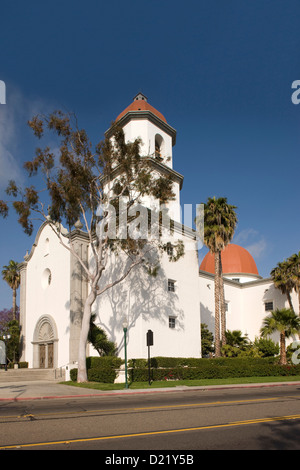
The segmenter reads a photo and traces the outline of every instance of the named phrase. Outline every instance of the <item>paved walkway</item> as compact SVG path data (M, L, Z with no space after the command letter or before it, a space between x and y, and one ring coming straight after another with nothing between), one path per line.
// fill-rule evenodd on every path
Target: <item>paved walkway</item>
M217 390L226 389L268 387L284 386L293 385L300 386L300 382L281 382L254 384L232 385L199 386L195 387L182 386L163 388L131 389L104 391L77 387L45 381L13 382L0 384L0 401L11 401L45 399L56 398L84 397L93 396L105 396L123 394L139 394L171 392L197 390Z

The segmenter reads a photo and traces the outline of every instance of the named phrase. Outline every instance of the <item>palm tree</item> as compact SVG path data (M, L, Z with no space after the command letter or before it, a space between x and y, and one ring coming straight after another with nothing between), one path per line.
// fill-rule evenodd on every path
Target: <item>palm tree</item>
M235 212L236 206L227 204L227 198L223 197L217 199L214 197L208 199L206 204L204 204L204 242L214 256L215 262L215 350L216 357L220 357L221 353L220 334L220 311L221 313L221 330L222 344L226 345L226 313L222 272L221 252L232 239L237 222L237 217Z
M243 336L241 331L239 330L227 330L226 332L226 336L227 344L231 346L239 348L242 350L246 348L249 344L249 340L247 336Z
M299 317L300 315L300 252L299 252L295 254L288 258L287 262L289 265L291 275L292 283L293 281L293 286L298 295L299 309Z
M284 262L279 262L275 268L273 268L270 274L274 283L275 287L279 289L283 295L286 295L287 297L290 309L294 310L291 298L291 293L294 287L294 283L292 275L291 263L288 261L282 261Z
M265 337L275 332L280 332L280 364L286 364L286 349L285 344L286 338L288 338L292 335L298 333L300 330L300 318L296 315L292 309L279 309L272 311L270 315L264 318L262 327L260 331L262 336Z
M116 355L116 346L113 342L108 340L107 335L104 330L99 327L95 324L96 314L92 314L90 321L90 328L88 336L88 342L93 345L96 350L100 356L111 356Z
M8 266L3 266L2 274L3 280L5 280L12 289L13 291L13 320L16 320L16 308L17 310L16 302L17 290L20 284L20 275L19 270L18 263L12 260L11 259Z

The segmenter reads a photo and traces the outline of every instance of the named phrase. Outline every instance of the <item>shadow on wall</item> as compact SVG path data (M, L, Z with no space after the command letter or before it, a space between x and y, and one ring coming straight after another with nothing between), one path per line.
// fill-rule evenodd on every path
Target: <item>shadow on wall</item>
M273 308L274 310L278 308L281 309L289 306L287 304L287 300L288 302L287 296L282 294L279 289L274 286L274 284L271 284L264 292L263 299L263 303L269 302L273 302ZM264 316L267 316L270 312L266 311Z
M201 323L202 323L206 324L209 330L209 331L214 332L215 326L215 321L214 312L211 310L201 302L200 303L200 315Z
M153 319L157 320L163 325L168 325L169 320L169 316L176 316L176 326L177 330L184 330L184 312L179 306L179 300L176 292L168 292L168 279L164 270L160 265L156 276L151 276L143 264L133 269L131 273L122 282L106 291L102 296L99 296L94 305L93 312L97 312L97 317L96 324L105 329L110 340L116 342L123 330L123 323L125 316L128 322L128 343L130 340L130 330L135 327L137 321L142 317L144 322L148 322ZM129 265L128 260L124 260L122 257L112 253L109 266L105 271L101 281L101 286L104 286L118 278ZM152 252L152 262L158 261L159 257L157 252ZM123 347L123 335L120 342L117 346L119 352ZM119 273L117 277L115 273Z

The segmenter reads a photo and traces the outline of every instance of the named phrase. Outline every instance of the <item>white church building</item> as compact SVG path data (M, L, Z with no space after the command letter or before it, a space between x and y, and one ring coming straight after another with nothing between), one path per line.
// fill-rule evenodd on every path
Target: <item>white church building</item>
M151 356L201 357L201 323L205 323L214 333L214 266L212 254L208 253L199 267L196 233L190 228L183 227L180 220L180 191L184 179L173 167L172 149L176 142L176 132L167 122L164 116L149 104L145 96L139 93L133 101L115 120L123 127L127 141L142 138L141 154L152 158L155 170L172 176L176 198L168 205L174 221L174 237L183 241L186 254L176 262L170 262L166 252L162 257L157 277L150 277L142 267L137 267L123 282L108 290L95 302L93 311L96 315L95 323L105 330L110 340L116 343L119 357L124 357L124 344L123 321L127 321L127 358L147 358L146 334L149 329L153 331L154 343L151 347ZM22 352L21 361L27 361L30 368L72 368L76 366L83 305L88 293L88 286L82 275L81 270L75 257L61 245L57 237L46 221L40 226L31 250L21 265L20 304L20 315ZM248 251L231 243L222 254L228 330L239 330L251 340L258 336L264 318L271 310L287 306L286 298L274 286L271 279L263 279L259 274L254 260ZM87 264L92 259L88 236L79 223L70 234L77 253ZM112 276L120 261L112 256L105 276ZM86 355L98 355L89 344ZM295 308L299 303L293 298Z

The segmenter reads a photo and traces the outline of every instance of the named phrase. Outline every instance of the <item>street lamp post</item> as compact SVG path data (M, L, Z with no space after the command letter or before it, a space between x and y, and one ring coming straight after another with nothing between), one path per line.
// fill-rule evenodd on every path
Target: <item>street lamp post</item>
M11 335L9 334L5 335L3 335L3 339L5 344L5 371L7 371L7 339L8 341L11 337Z
M124 341L124 345L125 363L125 388L128 389L127 369L127 334L128 324L126 320L125 319L123 323Z

